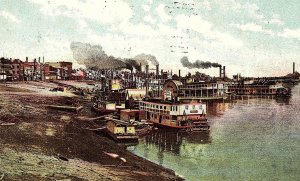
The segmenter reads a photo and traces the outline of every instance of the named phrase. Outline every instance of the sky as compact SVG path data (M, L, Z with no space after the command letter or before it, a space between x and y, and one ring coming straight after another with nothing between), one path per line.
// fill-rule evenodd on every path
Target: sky
M226 66L226 74L230 77L234 74L240 73L244 76L272 76L283 75L292 72L292 62L296 62L296 69L300 71L300 5L299 0L191 0L172 1L164 0L29 0L0 0L0 56L23 59L27 56L31 59L44 56L46 61L74 61L70 46L71 42L81 42L93 45L101 45L106 54L122 58L130 58L142 53L154 55L160 63L160 68L167 70L172 70L175 74L180 68L183 73L198 71L214 76L218 75L218 68L204 69L188 69L181 66L180 60L183 56L187 56L191 62L198 60L215 62Z

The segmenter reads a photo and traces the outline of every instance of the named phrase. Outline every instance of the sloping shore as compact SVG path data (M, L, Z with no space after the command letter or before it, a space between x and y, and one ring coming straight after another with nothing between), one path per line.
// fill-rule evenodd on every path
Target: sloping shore
M26 91L26 86L18 91L18 87L13 86L13 92L10 91L10 86L0 85L0 127L0 180L83 180L182 180L171 170L162 167L132 154L109 139L94 132L87 130L87 128L92 128L97 126L96 122L88 122L80 121L75 117L82 116L90 117L97 116L90 111L89 102L79 97L73 96L66 97L62 94L41 94L33 89ZM84 109L78 113L50 109L45 106L50 104L69 106L74 106L83 105ZM115 153L126 159L126 163L108 156L103 152ZM43 86L48 86L44 82Z

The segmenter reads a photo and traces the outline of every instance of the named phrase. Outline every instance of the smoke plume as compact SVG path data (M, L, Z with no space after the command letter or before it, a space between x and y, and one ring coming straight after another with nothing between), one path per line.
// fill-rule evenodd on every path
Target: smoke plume
M111 69L120 68L125 68L127 67L125 63L123 61L112 56L108 56L103 50L101 45L93 45L86 43L76 42L72 42L70 46L71 50L72 50L74 59L80 64L84 65L88 68Z
M140 54L138 55L137 55L132 59L137 60L135 61L139 64L145 65L149 64L149 62L153 64L153 65L157 65L159 64L155 56L148 54Z
M194 62L193 63L189 61L189 59L185 56L181 58L181 62L183 66L188 68L191 69L193 68L206 69L213 67L221 67L221 64L217 63L213 63L208 61L203 61L197 60Z
M127 69L133 70L133 68L134 68L139 71L141 70L140 64L135 60L133 59L125 59L123 60L126 65L127 65Z

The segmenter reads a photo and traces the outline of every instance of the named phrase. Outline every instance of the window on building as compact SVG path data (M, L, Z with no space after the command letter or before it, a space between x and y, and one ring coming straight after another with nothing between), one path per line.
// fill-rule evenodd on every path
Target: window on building
M193 105L192 108L195 109L195 105Z
M188 110L189 108L188 104L187 106L186 104L185 109Z

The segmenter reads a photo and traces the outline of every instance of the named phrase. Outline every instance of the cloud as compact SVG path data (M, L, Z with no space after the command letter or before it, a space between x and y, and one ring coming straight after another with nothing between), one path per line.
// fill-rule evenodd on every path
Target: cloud
M241 30L247 32L245 31L250 32L259 32L268 34L273 36L275 33L271 30L264 29L262 26L254 23L249 23L241 25L239 24L231 24L231 26L233 26Z
M293 29L285 28L283 32L279 33L279 37L280 36L287 38L295 38L300 40L300 28L298 29Z
M149 12L150 10L150 6L148 5L142 5L142 7L145 12Z
M4 17L6 19L11 21L15 23L20 23L20 21L16 16L11 13L7 11L0 11L0 16Z
M201 34L206 40L216 41L217 43L221 43L227 46L234 47L241 47L243 43L242 42L242 41L238 39L227 33L218 31L211 22L205 21L202 17L193 15L191 16L182 15L178 15L176 18L177 24L177 28L188 31L194 31Z
M120 1L108 1L90 0L86 1L76 0L52 1L46 0L27 0L33 3L37 4L41 7L40 11L49 16L64 16L72 18L84 18L98 22L104 24L117 24L121 22L127 21L134 15L130 7L126 2Z
M156 8L156 13L157 11L158 15L162 21L163 22L167 22L173 18L165 12L165 5L161 4Z
M278 14L274 14L270 20L265 22L267 23L265 24L273 24L279 26L283 26L284 24L284 22L283 22Z
M144 16L143 20L146 22L153 24L154 24L158 21L149 14L145 16Z

